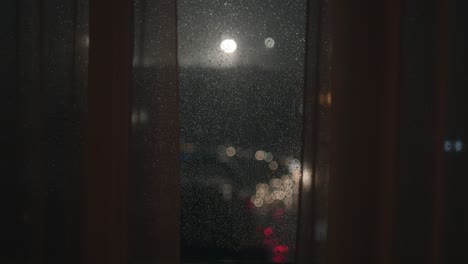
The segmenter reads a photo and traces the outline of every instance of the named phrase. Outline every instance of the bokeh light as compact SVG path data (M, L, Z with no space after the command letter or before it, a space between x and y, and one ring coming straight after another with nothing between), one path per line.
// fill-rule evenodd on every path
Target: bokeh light
M274 188L278 188L281 184L281 180L277 178L274 178L270 180L270 186Z
M269 165L269 168L272 170L277 170L278 168L278 163L276 161L272 161Z
M275 40L273 38L269 37L265 39L264 42L265 46L268 48L273 48L275 44Z
M226 155L230 157L233 157L236 153L236 151L234 147L231 146L227 148L226 151Z
M257 150L259 151L256 151L255 155L255 159L261 161L259 160L264 160L265 156L265 152L261 150Z
M258 197L253 201L255 202L253 202L256 207L261 207L263 204L263 199L259 197Z

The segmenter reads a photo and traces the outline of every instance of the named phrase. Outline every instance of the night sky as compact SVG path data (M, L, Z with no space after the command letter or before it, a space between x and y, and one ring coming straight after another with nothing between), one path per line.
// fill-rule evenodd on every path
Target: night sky
M290 0L275 0L255 1L249 0L227 1L205 0L183 0L178 2L179 26L179 62L181 66L195 65L205 67L219 67L247 65L255 65L265 68L283 69L292 67L295 71L302 69L302 62L305 37L305 17L306 1ZM237 44L237 49L234 53L226 54L219 48L223 39L233 39ZM272 38L275 42L272 48L265 47L265 38Z

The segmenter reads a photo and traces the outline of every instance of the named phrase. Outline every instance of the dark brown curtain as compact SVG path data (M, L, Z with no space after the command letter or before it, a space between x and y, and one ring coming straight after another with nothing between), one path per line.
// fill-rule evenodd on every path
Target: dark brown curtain
M330 0L332 28L332 146L329 194L329 218L326 263L446 263L467 263L467 254L462 249L466 241L466 194L455 186L466 185L466 152L454 153L444 149L445 142L458 137L467 139L466 122L466 108L458 104L457 112L450 112L450 105L458 103L447 96L451 93L466 98L467 93L458 87L463 84L464 73L456 72L455 56L466 56L463 50L454 48L454 42L464 42L467 34L458 28L463 16L458 10L464 5L459 1L374 1L360 0L354 1ZM455 115L451 126L448 120ZM455 189L459 194L453 195Z
M2 82L1 107L0 112L2 123L0 136L3 156L0 167L2 178L1 190L2 216L2 253L0 257L0 263L81 263L81 201L86 101L85 89L87 81L88 49L85 39L88 33L88 1L60 0L8 0L1 2L0 28L2 39L0 45Z
M127 215L128 207L128 173L130 118L130 94L132 51L132 0L120 0L118 1L90 1L89 36L90 41L89 56L89 84L87 90L88 105L85 149L83 206L84 218L84 245L84 263L128 263L128 219Z

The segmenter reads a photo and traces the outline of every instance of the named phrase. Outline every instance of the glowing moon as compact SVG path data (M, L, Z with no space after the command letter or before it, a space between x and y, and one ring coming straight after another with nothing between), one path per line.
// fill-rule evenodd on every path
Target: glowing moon
M237 49L237 45L235 41L232 39L226 39L222 41L220 46L221 50L222 50L226 53L232 53Z

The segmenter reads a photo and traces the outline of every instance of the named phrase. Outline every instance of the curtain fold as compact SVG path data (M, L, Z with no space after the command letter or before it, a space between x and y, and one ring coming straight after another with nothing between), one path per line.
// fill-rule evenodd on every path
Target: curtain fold
M445 249L460 245L460 240L446 240L447 210L451 205L446 198L446 180L451 176L446 166L447 156L443 147L447 136L447 112L451 57L450 44L454 37L451 32L455 25L452 19L454 1L373 1L361 0L355 1L331 0L332 36L332 147L329 198L329 223L327 247L327 263L443 263L451 253ZM458 230L463 233L467 228L461 224ZM466 259L466 252L459 256ZM462 169L455 173L463 174Z

